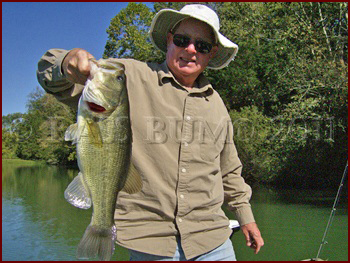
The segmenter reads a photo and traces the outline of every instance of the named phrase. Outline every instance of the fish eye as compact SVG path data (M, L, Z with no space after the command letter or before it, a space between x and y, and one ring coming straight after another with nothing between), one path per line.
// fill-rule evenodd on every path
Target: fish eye
M123 81L124 80L124 76L123 75L119 75L118 77L117 75L117 80L119 81Z

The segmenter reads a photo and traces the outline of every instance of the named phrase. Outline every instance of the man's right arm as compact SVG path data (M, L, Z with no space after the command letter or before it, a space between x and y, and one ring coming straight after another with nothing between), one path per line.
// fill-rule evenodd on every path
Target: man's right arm
M82 49L74 49L70 51L59 49L50 49L42 56L38 63L37 77L40 84L44 89L47 92L54 95L58 100L73 108L77 108L80 95L84 87L84 84L90 72L90 67L87 59L94 57L89 53Z

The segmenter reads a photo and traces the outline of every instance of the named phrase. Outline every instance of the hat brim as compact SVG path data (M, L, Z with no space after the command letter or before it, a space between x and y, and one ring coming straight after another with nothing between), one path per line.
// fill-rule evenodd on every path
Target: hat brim
M203 19L194 15L184 14L172 9L161 9L155 16L152 21L151 27L149 32L151 41L157 48L166 53L167 51L167 33L180 21L186 18L191 17L202 21L206 23ZM218 42L218 50L214 57L210 61L207 68L216 69L220 69L226 67L235 57L238 51L238 45L229 40L208 23L207 24L212 28Z

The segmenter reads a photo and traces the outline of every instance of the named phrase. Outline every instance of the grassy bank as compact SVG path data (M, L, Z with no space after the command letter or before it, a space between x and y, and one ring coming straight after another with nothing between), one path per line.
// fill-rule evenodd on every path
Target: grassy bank
M2 159L2 164L4 165L8 165L25 166L34 166L43 165L46 163L43 161L34 161L30 160L14 159Z

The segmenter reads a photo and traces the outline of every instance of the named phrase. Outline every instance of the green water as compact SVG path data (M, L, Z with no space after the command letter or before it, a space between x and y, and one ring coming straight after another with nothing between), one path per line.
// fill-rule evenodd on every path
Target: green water
M74 207L65 201L63 194L66 188L78 171L55 167L24 162L3 161L2 172L2 260L7 261L13 260L20 261L70 261L75 260L75 250L91 218L91 210L82 210ZM255 217L265 241L265 245L259 254L255 255L251 249L245 246L244 238L241 231L234 234L232 238L237 258L241 261L290 261L314 258L317 254L331 210L337 189L329 192L322 189L315 191L278 191L255 185L253 189L252 205ZM348 261L348 226L347 193L343 191L336 213L335 217L327 237L328 244L324 245L320 258L336 261ZM129 256L127 250L117 246L112 260L128 260ZM228 216L233 218L232 214L227 212Z

